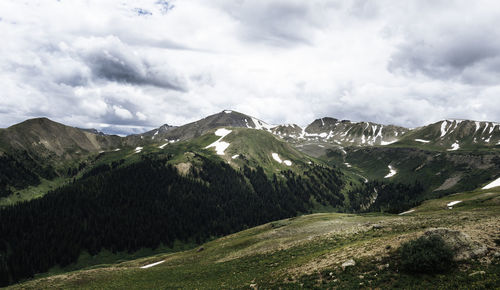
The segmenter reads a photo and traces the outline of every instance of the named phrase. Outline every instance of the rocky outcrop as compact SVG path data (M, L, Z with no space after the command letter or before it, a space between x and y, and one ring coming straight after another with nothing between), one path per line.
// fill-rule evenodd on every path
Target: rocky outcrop
M428 230L424 234L424 236L438 236L453 250L454 254L454 261L463 261L484 256L487 252L487 247L483 244L479 242L472 239L471 237L460 231L443 228L436 228Z

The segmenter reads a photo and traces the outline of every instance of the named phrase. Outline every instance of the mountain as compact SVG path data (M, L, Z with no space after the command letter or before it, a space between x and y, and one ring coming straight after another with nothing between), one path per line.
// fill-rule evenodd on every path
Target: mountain
M45 192L58 180L71 177L86 166L86 159L90 156L95 155L106 150L114 150L123 146L125 141L120 137L105 135L93 130L80 129L64 125L45 118L38 118L28 120L5 129L0 130L0 205L4 204L6 198L16 202L31 198L38 195L39 191L19 192L31 186L39 186L45 181L43 192Z
M153 130L141 135L144 139L151 139L155 141L162 140L169 142L185 141L195 137L201 136L210 130L221 127L237 127L270 130L273 126L266 123L256 118L235 111L225 110L221 112L191 123L177 127L173 127L168 125L164 125L157 129Z
M384 125L368 122L352 122L348 120L339 120L332 118L322 118L316 120L306 127L304 137L311 139L312 138L344 146L351 146L355 145L360 146L387 145L395 142L410 130L402 127L391 125Z
M429 125L414 129L403 137L400 141L400 144L421 147L430 149L451 151L460 150L473 150L486 147L490 148L500 145L500 123L479 121L463 120L443 120Z
M68 126L52 121L46 118L38 118L25 121L0 131L0 149L7 152L14 150L23 150L44 157L54 157L62 159L69 159L91 153L96 153L100 151L114 149L122 145L122 141L120 137L100 134L100 133Z
M352 122L348 120L340 120L328 117L317 119L303 129L296 125L286 125L273 128L272 132L288 141L296 143L302 143L310 141L314 141L335 144L341 146L362 146L387 145L397 141L410 129L392 125L384 125L368 122Z
M271 221L313 212L373 212L398 213L416 206L426 200L476 188L498 177L500 170L500 152L488 143L496 142L497 125L481 124L471 137L470 121L443 125L444 121L411 130L395 126L324 118L316 120L304 128L294 124L274 126L242 113L227 110L176 128L167 124L146 133L124 137L110 136L66 126L43 118L30 120L0 131L0 199L2 222L0 226L0 282L4 285L57 268L92 266L98 259L80 260L87 255L95 257L108 252L129 258L145 249L167 251L194 246L208 240ZM458 150L448 151L451 141L461 143ZM414 141L423 138L429 143Z

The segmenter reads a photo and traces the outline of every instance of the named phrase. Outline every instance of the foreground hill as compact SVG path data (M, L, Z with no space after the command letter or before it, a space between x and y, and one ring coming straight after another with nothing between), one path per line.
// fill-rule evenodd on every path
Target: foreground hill
M491 289L500 287L500 248L498 228L500 228L500 190L496 188L456 194L446 198L431 200L403 215L391 215L375 214L359 215L330 213L308 215L272 222L212 241L192 250L171 254L162 254L137 260L110 265L95 266L89 269L41 278L11 287L15 289L63 288L67 289L78 288L90 289L103 288L121 289L130 287L143 289L162 288L198 289L203 288L342 288L449 288L460 289L483 288ZM399 248L402 243L417 238L437 227L447 229L433 232L444 232L462 239L455 253L456 265L451 264L445 275L407 273L402 270ZM447 242L451 243L455 240L448 237Z

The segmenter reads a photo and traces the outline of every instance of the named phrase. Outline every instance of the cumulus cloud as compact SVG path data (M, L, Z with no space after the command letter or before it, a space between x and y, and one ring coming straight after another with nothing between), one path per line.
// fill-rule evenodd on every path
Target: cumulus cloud
M361 121L365 120L413 127L446 118L463 118L499 121L500 108L497 104L500 73L500 5L492 1L404 1L312 1L280 0L258 1L145 0L126 2L88 0L60 1L21 1L7 0L0 2L0 31L3 41L0 51L0 128L31 117L44 116L78 127L92 127L108 132L124 134L135 133L165 124L180 125L229 108L261 118L271 123L295 123L306 125L314 119L325 116Z

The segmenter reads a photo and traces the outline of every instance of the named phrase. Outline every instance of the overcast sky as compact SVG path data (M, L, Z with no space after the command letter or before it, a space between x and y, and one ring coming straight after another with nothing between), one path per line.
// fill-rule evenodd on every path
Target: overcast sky
M413 127L448 118L500 121L500 1L441 1L435 0L393 1L237 0L232 1L212 0L143 1L63 0L1 0L0 8L0 127L7 127L28 118L44 116L69 125L122 133L139 132L165 124L180 125L226 109L233 109L273 123L296 123L303 126L323 116Z

